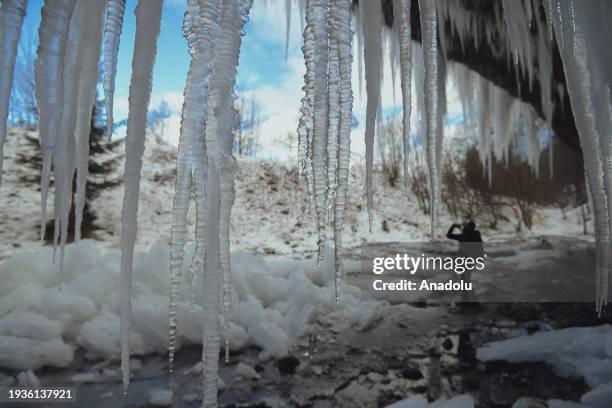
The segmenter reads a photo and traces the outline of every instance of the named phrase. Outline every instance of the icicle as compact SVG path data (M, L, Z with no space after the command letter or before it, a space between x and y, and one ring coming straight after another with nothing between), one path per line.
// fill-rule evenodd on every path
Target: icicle
M81 237L81 229L86 196L86 182L88 177L89 155L89 145L92 110L95 102L97 85L99 74L100 46L102 38L103 7L88 5L88 13L84 21L84 27L88 28L82 31L83 38L79 52L80 67L81 71L78 83L78 94L75 130L75 141L76 145L75 160L76 179L75 204L75 241L79 241Z
M438 181L438 174L437 151L442 147L437 145L438 133L437 129L438 117L438 58L437 35L437 20L434 0L419 0L419 6L421 14L421 27L423 47L423 57L425 69L425 76L424 80L425 92L426 136L427 156L429 172L430 186L431 226L431 236L432 240L436 239L435 232L435 228L437 220L438 192L440 187Z
M207 158L204 138L205 124L208 111L208 85L212 71L215 49L214 45L219 35L220 0L213 0L200 4L198 0L190 0L185 14L184 33L189 45L189 51L192 56L185 89L177 161L177 177L173 207L173 219L171 231L170 295L169 310L169 371L173 371L177 323L178 293L184 260L184 250L187 228L187 214L192 187L192 181L196 181L196 252L205 250L204 217L206 213L206 188Z
M307 28L312 27L314 38L314 89L313 122L312 159L313 177L313 190L318 229L318 264L323 260L326 236L326 221L327 217L326 194L327 179L326 172L327 167L326 160L326 140L328 119L327 115L328 109L327 74L328 68L328 18L329 0L308 0L306 10Z
M314 35L312 26L307 26L304 30L304 43L302 49L306 68L306 72L304 76L304 87L303 85L304 96L301 101L299 126L297 131L298 135L298 164L300 173L306 180L306 185L310 194L313 190L310 188L312 172L311 156L313 123L313 118L312 114L314 101L313 99L314 89L314 65L315 61L314 56ZM312 195L310 200L313 201Z
M350 157L350 136L352 120L352 109L353 99L351 75L352 71L352 38L353 34L351 28L351 0L336 0L332 9L335 35L337 43L339 76L340 80L339 100L340 112L338 136L336 181L337 187L335 199L334 226L334 254L336 274L335 288L336 302L339 302L340 295L339 291L340 283L343 273L343 265L341 257L342 243L342 233L344 222L344 216L348 186L348 180Z
M357 55L358 59L357 63L358 69L358 90L360 98L361 98L363 94L364 66L364 55L363 53L364 47L363 22L361 7L358 7L355 11L355 16L357 31L356 29L357 39Z
M536 124L536 116L532 107L526 104L523 104L522 115L523 113L523 129L525 141L527 159L528 163L536 176L537 178L539 175L539 167L540 149L538 133L538 127Z
M43 158L41 182L41 239L44 239L47 216L47 197L51 171L53 152L55 148L61 114L61 106L63 106L63 82L62 77L65 51L71 14L74 7L75 0L46 0L41 12L41 22L39 30L39 43L35 65L35 90L39 114L39 135Z
M372 231L373 211L373 170L374 142L377 117L380 101L381 64L382 54L382 3L378 1L365 1L360 2L361 12L364 17L363 24L365 70L367 99L365 141L366 147L366 182L369 230Z
M223 297L225 332L225 360L229 362L231 286L230 243L229 239L231 210L235 197L234 182L235 160L232 154L234 140L232 131L237 125L237 119L234 107L234 96L233 92L236 80L236 69L238 65L242 31L252 5L252 0L240 0L240 7L237 0L226 1L223 6L221 25L222 29L215 57L214 65L215 69L211 78L210 89L209 121L206 128L206 140L210 157L215 156L214 161L217 166L220 194L219 232L220 248L220 269L223 279ZM216 272L207 269L207 274ZM216 384L217 375L215 370L214 378ZM216 387L213 394L216 396ZM211 196L211 200L217 200Z
M395 20L399 36L400 54L401 83L403 104L403 119L402 123L403 127L403 158L404 186L409 187L409 162L408 160L410 148L410 126L411 104L412 51L411 46L412 42L411 38L410 15L410 0L394 0L393 5Z
M81 30L83 23L83 15L87 14L87 9L82 2L76 2L70 21L66 47L65 61L63 67L62 78L71 80L63 80L63 105L61 109L62 114L57 137L57 145L53 152L55 193L54 200L54 246L60 245L60 258L58 286L60 289L63 279L63 271L64 251L68 230L68 217L72 202L72 184L74 172L75 140L74 136L78 93L78 81L73 80L81 77L79 55L79 50L82 43L85 39Z
M140 0L135 10L136 20L136 31L132 64L132 76L129 93L129 110L127 127L125 168L124 177L124 192L122 216L120 291L121 333L121 366L123 377L124 393L129 386L130 375L129 361L130 357L129 338L130 332L132 269L134 248L137 234L137 223L139 190L141 177L142 157L144 153L148 111L152 85L152 77L157 51L157 40L160 29L163 0Z
M106 21L104 31L104 89L106 117L106 130L108 139L111 139L113 131L113 101L115 85L115 78L119 46L126 0L108 0L107 6Z
M562 2L554 0L556 7L552 7L552 19L556 38L564 68L567 87L584 157L584 163L593 207L596 243L597 271L596 308L600 312L608 297L610 268L610 223L612 219L612 207L610 203L612 196L612 177L610 177L610 152L612 148L612 141L609 137L612 126L612 115L610 111L610 90L612 86L612 74L610 73L609 36L601 33L609 33L609 23L608 18L612 13L612 8L608 2Z
M329 25L330 29L329 50L328 85L328 102L327 151L327 196L326 200L327 204L328 218L332 224L335 210L335 201L338 158L338 144L340 112L339 98L340 88L339 59L337 23L337 16L335 4L333 2L330 8Z
M0 10L0 114L0 188L2 184L3 150L6 136L10 97L17 51L22 25L26 12L27 4L27 0L4 0L1 5Z
M286 25L285 51L285 59L286 61L288 57L289 41L290 38L291 20L292 4L293 0L285 0Z

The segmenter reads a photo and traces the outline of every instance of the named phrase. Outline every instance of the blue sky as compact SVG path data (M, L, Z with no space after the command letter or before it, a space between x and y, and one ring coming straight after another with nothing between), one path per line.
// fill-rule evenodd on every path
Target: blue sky
M299 107L302 94L304 67L301 50L301 34L302 30L299 11L296 1L292 14L288 58L285 60L285 42L286 32L284 1L255 0L243 41L237 81L238 89L258 101L264 112L265 121L262 126L260 155L267 158L291 158L295 152L288 152L287 147L277 141L297 128ZM181 31L186 0L165 0L161 32L158 42L157 60L154 71L154 80L151 104L152 110L164 100L171 107L173 115L168 120L167 140L175 144L178 139L183 92L189 61L186 43ZM127 2L118 60L115 100L115 121L127 118L128 108L128 94L135 27L134 9L137 0L128 0ZM358 160L362 157L365 117L365 92L358 92L357 56L355 56L353 72L355 101L354 114L360 125L352 131L352 143L353 157ZM385 80L381 91L384 117L400 112L399 89L393 91L392 80ZM24 29L35 37L40 19L41 0L30 0ZM385 64L383 78L391 78L389 64Z

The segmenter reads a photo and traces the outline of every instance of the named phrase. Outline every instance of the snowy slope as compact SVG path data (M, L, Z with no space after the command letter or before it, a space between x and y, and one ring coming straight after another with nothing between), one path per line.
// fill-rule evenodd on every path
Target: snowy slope
M231 249L241 249L253 253L287 255L299 258L313 256L316 252L316 232L309 201L303 182L298 181L295 162L290 163L252 158L237 158L236 201L233 208L231 224ZM368 225L364 185L365 169L360 163L351 168L344 235L345 248L354 248L367 241L424 241L429 239L429 217L421 212L411 192L399 187L391 188L378 171L374 175L374 217L372 234L368 233ZM32 148L19 137L25 131L16 129L9 131L5 153L4 181L0 195L0 258L5 257L17 247L37 247L40 194L36 185L25 185L19 181L20 172L15 161L17 152ZM154 243L168 243L170 234L172 203L176 173L176 147L149 136L144 158L139 215L139 229L137 246L146 247ZM123 185L104 193L91 205L97 216L97 223L102 229L97 237L115 247L119 246L121 209ZM521 237L539 235L562 235L583 238L579 210L569 211L565 221L559 209L540 209L532 232L522 232ZM503 224L495 231L480 227L485 240L518 239L513 225ZM439 235L444 236L449 225L462 220L453 220L441 205ZM190 215L190 225L193 229L194 217L193 210ZM122 164L116 169L117 175L122 174ZM387 223L388 231L383 230L383 221Z

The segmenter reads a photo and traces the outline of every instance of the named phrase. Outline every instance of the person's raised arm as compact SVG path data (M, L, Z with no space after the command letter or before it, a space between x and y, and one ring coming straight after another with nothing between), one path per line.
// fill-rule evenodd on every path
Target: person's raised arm
M461 234L456 234L453 232L455 228L459 228L460 226L457 224L452 224L447 233L447 238L455 240L459 240Z

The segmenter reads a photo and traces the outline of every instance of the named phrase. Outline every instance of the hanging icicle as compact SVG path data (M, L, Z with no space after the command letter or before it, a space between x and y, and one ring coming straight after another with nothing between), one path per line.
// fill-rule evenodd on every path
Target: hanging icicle
M328 41L329 33L328 20L329 0L308 0L306 11L307 28L312 27L314 39L314 72L313 95L313 128L312 151L313 185L313 192L316 214L318 234L318 254L317 258L319 265L323 258L326 238L327 208L326 200L327 196L327 155L326 142L328 119L328 86L327 81L329 53Z
M340 87L339 96L340 114L338 135L337 158L336 185L334 223L334 241L336 277L335 289L336 297L336 302L339 302L339 294L340 280L343 275L343 266L341 258L342 244L342 232L344 224L344 215L346 204L350 158L350 134L351 130L353 97L351 76L352 70L352 41L351 18L350 14L351 0L335 0L332 10L333 20L333 29L336 33L336 37L339 62L339 69Z
M363 17L363 25L365 72L367 101L366 116L365 142L366 146L366 187L369 227L370 233L372 229L373 211L373 176L374 142L378 112L380 101L380 89L382 65L381 63L382 57L382 3L378 1L362 1L360 4L360 11Z
M124 393L127 389L130 377L130 352L129 343L131 312L131 295L133 256L135 243L137 235L137 225L139 190L141 177L142 159L144 153L148 111L151 93L153 69L155 63L157 51L157 40L160 30L163 0L140 0L135 10L136 20L136 31L132 64L132 76L129 92L129 112L127 125L125 170L124 175L124 193L122 215L120 290L121 338L121 365Z
M41 23L39 29L39 43L35 65L35 90L39 116L39 135L42 152L41 199L41 239L44 239L47 217L47 199L54 151L58 134L63 102L63 70L65 50L70 23L70 19L74 6L75 0L47 0L42 8L41 15Z
M115 84L115 80L117 61L125 7L126 0L108 0L106 16L106 22L104 30L104 87L106 119L106 129L107 137L110 141L113 131L113 103Z
M438 150L442 148L437 143L439 137L437 129L438 125L438 57L437 34L437 20L435 4L434 0L419 0L419 5L421 16L421 26L423 49L423 58L425 70L424 75L424 91L426 126L425 135L429 176L431 227L430 235L432 240L436 239L435 231L437 220L439 189L440 189L438 164L437 159L439 155Z
M187 213L193 184L195 189L196 205L196 247L194 251L194 264L203 265L205 245L206 183L207 160L206 147L204 139L205 125L208 112L209 81L212 73L216 42L219 35L219 24L221 0L212 0L200 5L199 0L190 0L185 15L183 33L187 40L191 61L185 88L177 161L177 175L173 209L173 218L171 232L170 293L169 312L169 370L173 373L173 368L176 340L177 315L180 279L184 261L184 251L187 229Z
M612 62L608 53L610 33L608 17L612 14L612 5L608 2L583 2L550 0L552 4L549 12L564 68L567 88L583 154L587 180L593 208L596 240L597 270L596 308L600 313L603 305L607 304L610 278L611 242L610 236L612 217L612 179L610 175L610 157L612 121L611 104L612 74L609 68Z
M412 64L412 45L410 19L411 0L393 0L393 6L394 16L399 38L400 56L400 63L402 98L403 117L402 124L403 158L404 186L409 187L409 168L410 134L411 98Z
M81 72L79 76L79 84L75 130L76 155L75 162L76 179L75 204L75 221L74 225L75 235L75 241L79 241L81 237L81 228L86 196L86 183L88 178L90 133L92 110L95 102L99 72L100 47L103 16L103 9L97 8L87 15L84 23L87 29L83 31L83 39L79 55Z
M9 104L15 64L21 30L27 7L27 0L6 0L2 2L0 9L0 189L2 185L3 152L7 129L7 124L9 109Z

